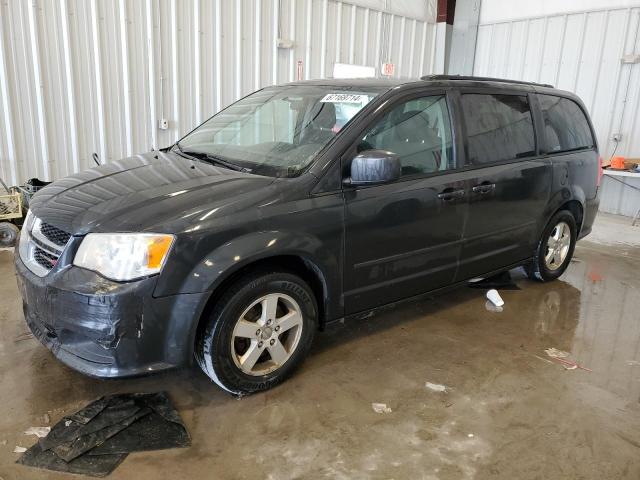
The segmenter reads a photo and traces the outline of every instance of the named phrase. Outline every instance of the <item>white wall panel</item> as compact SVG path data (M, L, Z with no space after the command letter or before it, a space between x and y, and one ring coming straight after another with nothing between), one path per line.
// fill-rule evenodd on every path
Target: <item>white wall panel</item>
M612 9L637 6L637 0L520 0L481 0L480 22L484 24L517 20L559 14Z
M475 75L507 78L552 84L559 88L577 93L587 106L595 127L602 155L606 157L613 153L615 145L611 137L615 132L623 135L615 153L632 157L640 157L640 120L637 115L640 108L640 64L625 64L620 61L624 55L640 54L640 6L637 2L625 8L601 8L593 11L562 13L505 21L487 22L486 18L495 18L497 0L493 0L481 5L487 12L481 11L481 20L485 19L479 27L474 68Z
M169 144L226 105L260 87L296 79L297 62L302 59L305 78L330 77L335 61L375 66L388 61L396 64L396 77L416 77L431 72L434 44L435 1L411 0L388 2L380 0L356 0L352 3L329 0L0 0L0 176L13 185L34 176L50 180L93 166L91 155L96 152L103 163ZM293 49L277 48L277 38L293 41ZM170 122L167 131L157 128L161 118Z

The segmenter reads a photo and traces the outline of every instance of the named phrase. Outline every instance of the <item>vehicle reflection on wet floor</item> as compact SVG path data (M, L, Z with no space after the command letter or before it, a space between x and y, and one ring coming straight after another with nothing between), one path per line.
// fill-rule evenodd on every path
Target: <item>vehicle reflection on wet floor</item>
M502 313L487 311L484 289L461 288L435 298L397 305L365 319L352 319L318 334L310 357L292 378L272 391L236 400L211 384L195 367L145 378L110 381L90 379L63 366L43 347L26 333L9 254L0 251L0 286L3 292L0 315L4 335L0 340L0 400L6 413L0 420L0 438L8 442L0 448L0 475L4 478L48 478L49 474L13 464L17 455L11 453L15 445L29 446L35 439L21 434L30 426L43 425L43 414L49 415L51 422L106 393L168 390L192 437L191 449L132 454L109 478L157 478L160 472L175 479L191 478L510 478L640 478L640 301L640 248L617 249L581 241L569 269L558 281L543 284L527 280L519 269L511 273L520 290L500 290L505 303ZM568 352L570 360L593 371L569 370L546 355L548 347ZM385 403L391 412L375 413L371 403ZM426 382L447 387L443 392L424 387Z

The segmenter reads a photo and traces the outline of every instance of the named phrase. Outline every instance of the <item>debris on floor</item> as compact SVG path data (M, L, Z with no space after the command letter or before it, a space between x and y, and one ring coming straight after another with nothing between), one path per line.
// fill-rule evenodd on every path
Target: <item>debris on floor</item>
M497 290L493 289L492 289L487 292L486 297L493 305L497 307L501 307L503 306L505 302L504 301L501 297Z
M190 437L180 417L165 392L151 394L126 394L105 396L87 406L81 410L60 420L50 431L18 459L17 463L43 469L96 476L105 476L112 472L126 457L130 452L174 448L190 447Z
M546 350L545 348L545 352L549 357L556 358L565 358L569 356L569 353L567 352L562 351L555 348L547 348Z
M26 447L16 446L13 451L15 453L23 453L27 451Z
M50 427L31 427L25 431L24 434L27 435L34 435L38 437L38 438L42 438L47 436L51 429Z
M474 278L468 282L468 286L472 288L491 289L514 290L520 290L520 288L513 280L509 270L490 277L484 278Z
M548 348L544 351L550 358L559 363L567 370L572 370L579 369L587 371L592 373L592 370L588 368L584 367L573 361L568 359L569 353L559 350L555 348Z
M432 382L426 382L425 386L426 388L436 392L446 392L446 387L445 385L430 383Z
M627 360L627 365L630 366L640 366L640 361L634 360L629 360L628 362Z
M371 403L372 407L375 413L380 413L384 414L388 413L392 413L392 409L385 404L386 403Z
M550 364L551 364L555 363L547 359L537 355L532 355L536 358Z
M490 277L484 278L474 278L468 281L468 286L472 288L488 289L486 296L488 300L485 304L485 308L487 311L499 313L503 311L504 302L497 290L497 289L512 290L520 290L520 287L514 282L510 272L506 271Z

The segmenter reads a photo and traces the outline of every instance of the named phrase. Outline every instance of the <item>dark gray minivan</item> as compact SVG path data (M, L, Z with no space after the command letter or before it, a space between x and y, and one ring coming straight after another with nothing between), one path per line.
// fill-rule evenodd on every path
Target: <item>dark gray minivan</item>
M468 77L430 76L417 81L365 80L318 80L263 88L221 111L169 148L110 163L54 182L33 197L14 261L29 329L64 363L86 374L101 377L132 376L190 364L194 357L207 375L222 388L236 395L268 389L288 376L308 352L316 331L330 322L522 265L533 280L548 281L559 277L567 267L577 240L590 232L598 206L599 157L592 125L581 101L574 95L545 85Z

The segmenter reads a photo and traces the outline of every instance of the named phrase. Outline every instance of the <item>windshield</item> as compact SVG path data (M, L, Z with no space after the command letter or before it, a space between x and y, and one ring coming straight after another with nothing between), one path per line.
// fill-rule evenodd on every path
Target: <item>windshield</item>
M379 90L355 91L326 86L305 85L266 88L240 100L217 114L179 141L178 148L183 152L230 168L234 167L262 175L285 177L296 176L311 163L317 153L367 104L378 94Z

